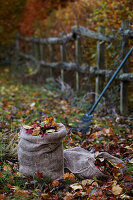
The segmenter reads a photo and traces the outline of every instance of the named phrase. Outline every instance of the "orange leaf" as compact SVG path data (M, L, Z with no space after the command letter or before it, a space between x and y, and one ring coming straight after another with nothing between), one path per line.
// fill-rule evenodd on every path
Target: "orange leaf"
M133 178L132 179L131 175L127 174L129 175L127 175L124 177L126 181L131 181Z
M0 194L0 198L1 200L5 199L5 195L4 194Z
M78 136L82 137L82 133L81 132L77 132Z
M60 185L60 183L58 179L54 180L52 183L52 187L56 187Z
M65 173L63 177L65 179L67 179L71 181L71 182L75 182L76 180L76 178L74 174L72 173Z
M122 163L118 163L117 166L119 169L123 167L124 167Z

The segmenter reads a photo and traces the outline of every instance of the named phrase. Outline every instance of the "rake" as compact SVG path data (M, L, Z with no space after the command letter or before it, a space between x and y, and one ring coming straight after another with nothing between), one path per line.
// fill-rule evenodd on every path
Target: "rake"
M89 112L83 115L83 118L82 116L81 120L85 126L80 130L84 133L86 133L89 129L90 123L93 117L93 115L92 114L96 107L100 101L102 97L115 78L119 72L120 71L127 60L128 58L131 54L133 50L133 46L126 55L117 69L112 76L103 90L99 96L96 101L93 105Z

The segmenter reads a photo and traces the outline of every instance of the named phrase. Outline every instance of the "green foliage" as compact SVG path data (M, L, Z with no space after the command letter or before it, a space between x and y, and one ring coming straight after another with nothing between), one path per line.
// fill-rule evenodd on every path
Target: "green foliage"
M133 164L129 163L126 165L126 166L128 170L131 174L132 176L133 174Z

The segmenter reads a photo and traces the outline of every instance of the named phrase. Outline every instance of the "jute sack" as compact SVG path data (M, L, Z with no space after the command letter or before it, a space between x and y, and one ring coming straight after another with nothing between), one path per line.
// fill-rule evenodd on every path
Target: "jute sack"
M62 124L58 124L59 128L57 132L51 133L42 137L39 135L40 136L35 136L27 134L25 129L21 128L19 141L18 146L18 152L19 168L19 172L27 176L34 176L38 174L36 173L40 173L44 176L49 177L52 179L60 178L63 176L64 172L64 159L62 141L63 138L66 134L66 129L64 125Z
M98 178L102 177L106 177L95 165L96 158L103 158L108 160L112 163L119 164L121 163L123 167L118 171L122 174L123 174L126 172L126 168L123 161L118 158L115 157L106 152L104 152L92 153L84 149L79 147L74 147L76 148L68 149L64 150L64 167L68 169L73 173L79 177L82 178L93 178L94 176Z

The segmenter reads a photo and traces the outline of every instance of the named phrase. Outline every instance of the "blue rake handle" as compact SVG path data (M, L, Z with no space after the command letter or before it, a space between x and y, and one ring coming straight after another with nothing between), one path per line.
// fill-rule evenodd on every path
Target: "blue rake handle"
M122 61L118 68L117 69L114 73L112 77L111 77L109 81L105 87L96 101L90 110L87 114L83 114L85 115L81 118L82 121L87 122L91 121L91 120L93 116L92 114L97 105L106 91L110 85L117 75L125 63L132 52L133 50L133 46L128 53L127 53L125 57Z

